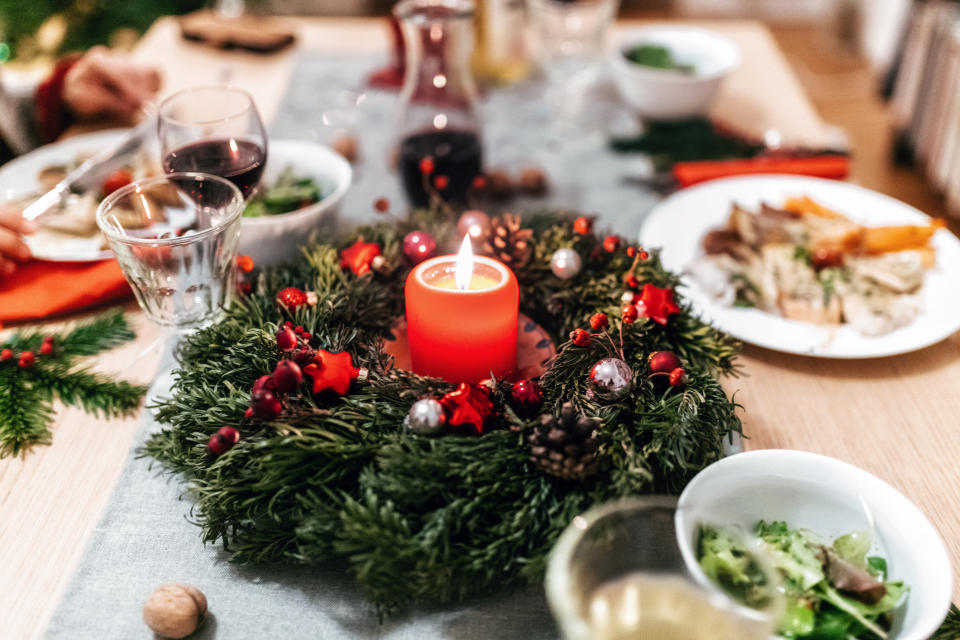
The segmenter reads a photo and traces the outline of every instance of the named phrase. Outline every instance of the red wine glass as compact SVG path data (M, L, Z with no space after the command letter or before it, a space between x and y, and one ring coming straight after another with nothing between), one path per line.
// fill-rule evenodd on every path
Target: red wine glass
M267 137L261 119L251 96L241 89L223 86L187 88L166 98L160 106L158 124L163 169L167 172L197 172L215 175L233 182L247 199L254 192L261 178L267 157Z

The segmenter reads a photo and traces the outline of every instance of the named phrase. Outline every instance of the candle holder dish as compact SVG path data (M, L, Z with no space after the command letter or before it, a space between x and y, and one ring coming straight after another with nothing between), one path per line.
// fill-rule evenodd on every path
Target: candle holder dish
M509 382L540 377L545 373L549 360L556 355L556 346L545 329L527 316L521 313L518 318L517 345L517 365L513 374L506 377ZM393 359L393 368L411 370L411 361L406 322L406 318L402 316L395 321L390 334L394 339L384 339L384 349Z

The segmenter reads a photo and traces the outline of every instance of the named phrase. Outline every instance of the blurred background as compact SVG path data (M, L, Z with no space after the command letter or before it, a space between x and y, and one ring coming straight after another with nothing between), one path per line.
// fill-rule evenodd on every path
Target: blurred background
M621 0L620 18L754 19L765 22L824 120L837 126L837 133L854 150L853 179L868 187L891 193L936 217L958 207L960 192L952 196L924 153L917 153L917 120L934 102L928 99L932 82L954 82L945 65L932 77L923 63L898 74L908 43L924 48L923 59L929 60L937 41L946 38L952 48L960 39L954 26L960 3L941 0ZM157 17L211 7L228 14L242 11L281 15L386 16L394 2L385 0L231 0L212 3L201 0L0 0L0 61L10 69L48 68L61 54L103 43L122 50L131 48ZM935 132L949 127L942 122L932 125ZM913 161L919 154L921 167Z

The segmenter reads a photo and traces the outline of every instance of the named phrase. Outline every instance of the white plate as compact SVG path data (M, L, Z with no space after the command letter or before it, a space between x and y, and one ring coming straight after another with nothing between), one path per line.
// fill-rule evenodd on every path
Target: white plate
M924 310L912 324L885 335L874 337L864 336L844 325L829 327L787 319L761 310L725 307L718 304L688 276L684 276L684 294L698 312L716 327L745 342L783 352L826 358L865 358L882 357L914 351L941 341L960 329L960 297L956 294L960 281L960 241L948 230L938 230L931 240L937 254L937 265L927 272L923 288ZM679 191L655 207L641 228L640 243L649 248L661 247L664 267L680 273L702 254L701 241L706 231L724 224L734 201L748 208L758 207L762 201L778 207L786 197L806 195L860 223L868 225L925 224L930 218L913 207L877 192L847 183L800 176L765 175L719 179Z
M703 469L685 488L678 501L676 528L682 555L694 578L707 588L713 587L697 563L695 547L697 525L703 521L737 526L749 532L759 520L787 522L790 527L808 529L829 540L856 531L875 531L875 537L870 553L887 559L890 579L904 581L910 588L906 603L896 610L891 638L895 640L925 640L939 627L950 606L953 580L949 554L938 532L919 509L898 491L878 478L854 466L832 458L802 451L776 450L757 450L724 458Z
M126 129L112 129L78 136L43 146L15 159L0 167L0 201L23 198L33 194L40 194L44 191L36 179L40 170L51 165L72 163L78 155L95 153L115 143L126 133ZM96 261L111 257L113 252L101 248L102 238L98 232L94 237L58 239L56 243L42 241L42 236L28 236L24 239L36 259L51 261Z

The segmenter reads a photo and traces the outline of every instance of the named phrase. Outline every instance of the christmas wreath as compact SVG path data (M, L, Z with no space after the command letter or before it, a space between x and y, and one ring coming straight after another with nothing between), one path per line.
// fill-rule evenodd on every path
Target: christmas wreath
M497 587L541 580L550 546L573 517L598 503L637 493L678 492L699 470L721 457L724 440L741 431L735 403L725 395L716 377L734 373L737 344L696 317L675 291L680 279L662 267L657 256L614 236L595 236L590 218L548 213L494 219L469 211L459 222L439 208L357 229L335 244L314 244L288 264L245 274L244 294L227 309L222 320L186 338L179 348L179 364L170 396L152 408L164 429L151 437L144 452L188 479L204 541L221 542L235 561L345 562L382 615L417 602L453 602ZM552 335L558 351L538 380L452 384L393 367L384 345L403 310L403 282L412 265L442 248L454 248L464 232L476 237L475 245L509 264L519 281L521 311Z

